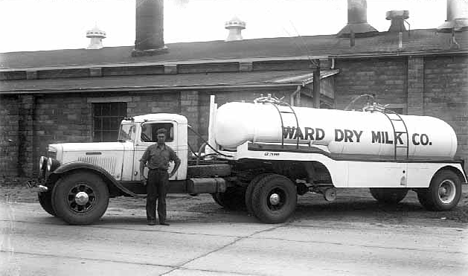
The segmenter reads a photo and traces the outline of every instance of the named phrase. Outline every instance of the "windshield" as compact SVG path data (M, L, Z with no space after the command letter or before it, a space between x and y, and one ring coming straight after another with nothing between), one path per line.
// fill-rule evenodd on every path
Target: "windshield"
M136 134L135 131L136 129L135 124L130 123L128 124L122 123L120 128L118 137L118 141L122 142L129 141L135 141Z

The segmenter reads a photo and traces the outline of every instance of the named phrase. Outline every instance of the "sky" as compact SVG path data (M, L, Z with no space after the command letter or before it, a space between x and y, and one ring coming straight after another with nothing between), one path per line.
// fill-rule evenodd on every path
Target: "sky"
M165 0L164 9L164 43L221 40L226 39L228 32L224 27L224 23L235 16L246 22L246 28L242 33L244 39L320 35L329 35L338 33L347 23L347 0ZM135 0L0 0L0 52L33 51L63 49L79 49L86 48L90 42L85 33L96 26L107 33L107 37L103 41L104 47L128 46L135 44ZM421 29L436 28L446 20L446 0L367 0L368 12L367 11L368 22L379 31L387 31L391 21L385 20L385 12L391 10L409 10L409 21L411 29Z

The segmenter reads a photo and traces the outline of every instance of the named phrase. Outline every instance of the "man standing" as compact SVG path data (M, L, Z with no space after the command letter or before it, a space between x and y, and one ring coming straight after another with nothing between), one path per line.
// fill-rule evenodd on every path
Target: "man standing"
M148 147L140 160L140 175L144 176L143 174L146 163L149 169L147 180L145 177L144 183L147 187L147 197L146 210L148 225L156 225L156 199L158 202L158 212L159 224L168 226L169 225L166 221L166 201L167 187L169 183L169 178L173 176L180 166L180 160L172 148L171 148L165 144L167 133L166 129L159 129L157 132L157 143ZM170 174L168 173L169 163L171 161L175 162L174 168Z

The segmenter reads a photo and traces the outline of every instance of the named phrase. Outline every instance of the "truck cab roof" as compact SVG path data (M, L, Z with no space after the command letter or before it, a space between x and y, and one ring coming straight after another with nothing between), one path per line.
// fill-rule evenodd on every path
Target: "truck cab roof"
M156 114L150 114L140 115L129 118L125 118L124 120L131 120L137 123L149 122L156 121L174 121L180 124L187 124L188 122L186 117L182 115L167 113L158 113Z

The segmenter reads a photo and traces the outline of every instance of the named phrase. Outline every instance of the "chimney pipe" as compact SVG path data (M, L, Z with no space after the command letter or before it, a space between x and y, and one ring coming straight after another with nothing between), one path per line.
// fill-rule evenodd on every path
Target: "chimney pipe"
M447 18L445 22L437 28L437 32L445 32L449 33L453 31L463 31L468 29L468 1L464 0L447 0Z
M363 37L375 35L378 31L367 22L367 0L348 0L348 24L336 35L339 37L350 37L351 31L353 31L356 37Z
M168 52L164 42L164 0L136 0L136 34L135 47L132 53L132 56L142 56L160 54L158 53Z

